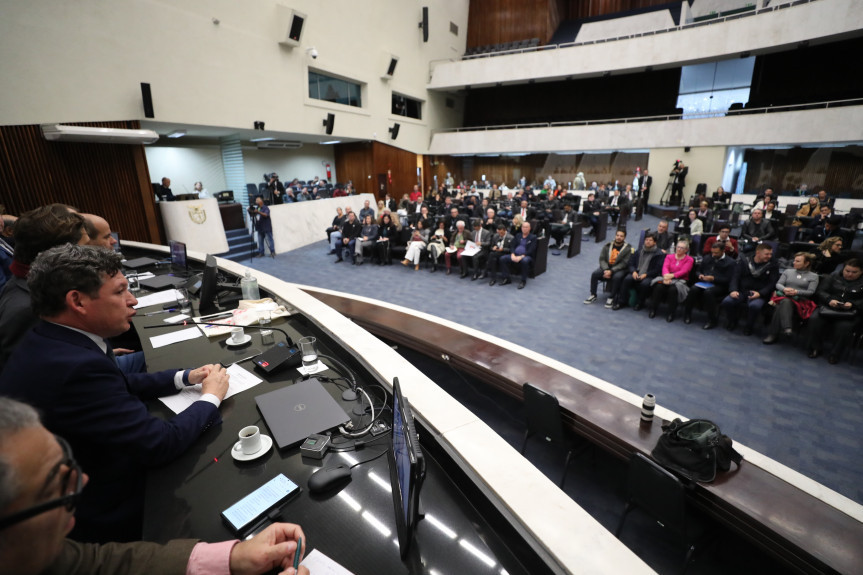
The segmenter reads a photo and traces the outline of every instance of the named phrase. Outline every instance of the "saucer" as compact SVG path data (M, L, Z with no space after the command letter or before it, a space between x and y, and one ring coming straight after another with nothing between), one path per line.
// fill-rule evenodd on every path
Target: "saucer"
M238 342L234 342L232 337L228 337L226 340L226 345L229 347L233 347L243 345L251 341L251 334L244 334L243 338Z
M267 435L261 434L261 447L259 451L251 454L242 453L240 440L236 442L231 450L231 454L234 459L240 461L250 461L256 459L269 451L273 444L272 438Z

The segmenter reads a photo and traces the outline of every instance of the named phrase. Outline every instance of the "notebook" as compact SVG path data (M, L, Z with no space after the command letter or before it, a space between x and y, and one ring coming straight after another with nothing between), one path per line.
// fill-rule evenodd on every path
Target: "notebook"
M188 278L184 278L170 275L160 275L149 278L140 280L140 285L151 291L161 290L167 287L176 287L186 282Z
M134 269L141 268L155 264L159 261L148 257L142 257L134 259L123 261L123 267Z
M279 448L291 447L299 444L310 435L320 433L348 422L350 418L341 406L329 393L317 379L312 378L256 397L255 401Z

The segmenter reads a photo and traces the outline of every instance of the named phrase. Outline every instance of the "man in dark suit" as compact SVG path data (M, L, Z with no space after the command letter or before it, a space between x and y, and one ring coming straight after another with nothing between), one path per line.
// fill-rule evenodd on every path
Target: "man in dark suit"
M604 208L609 212L610 218L612 223L617 224L619 218L621 214L624 214L624 221L631 210L631 207L627 198L621 194L619 190L614 190L612 197L610 199L608 205Z
M555 241L555 247L559 248L564 244L566 239L569 234L572 227L577 220L578 214L572 208L572 204L565 204L564 209L558 220L551 223L551 228L550 235Z
M154 573L237 573L257 574L270 572L275 564L282 567L292 564L295 554L303 555L298 540L305 537L299 525L283 523L273 524L248 542L228 541L216 544L199 543L193 539L171 541L164 545L146 542L104 545L84 544L65 538L73 524L75 506L88 482L88 477L75 459L75 454L66 440L53 434L42 425L35 409L23 403L0 397L0 477L5 478L0 484L0 521L3 537L0 541L0 574L32 575L61 573L81 575L87 573L138 575ZM308 575L308 570L301 566L299 573Z
M531 224L526 220L521 227L521 234L513 238L510 243L510 254L505 255L500 258L499 266L502 279L499 285L506 285L511 283L510 276L510 262L519 265L521 277L518 289L522 289L525 287L530 267L536 256L538 241L537 237L531 233Z
M523 221L528 221L536 218L536 210L528 205L528 201L524 199L520 201L520 205L518 209L514 210L513 215L517 215L521 216Z
M274 205L284 203L285 188L283 184L279 179L278 174L274 172L270 176L270 178L267 184L266 195L265 199Z
M42 252L32 264L28 278L33 309L42 319L17 346L0 377L0 394L28 402L44 414L46 427L56 434L65 436L90 475L90 486L81 498L73 538L83 542L127 541L140 539L145 470L168 463L188 449L206 429L221 422L218 408L227 391L228 376L220 365L208 365L192 370L123 374L105 340L129 330L137 300L129 293L119 254L99 248L66 244ZM175 394L188 385L202 384L202 395L191 406L170 420L150 416L143 400Z
M480 275L480 266L484 266L490 250L493 233L483 227L481 220L475 220L473 227L473 234L471 239L481 250L477 253L470 256L462 255L459 261L463 278L467 273L467 267L469 263L473 272L471 279L473 281L479 279Z
M485 275L490 276L489 286L495 286L497 279L497 271L499 267L501 258L510 253L510 246L513 236L507 232L507 225L501 222L497 224L497 233L492 239L487 263Z
M642 173L641 177L638 180L638 192L639 198L643 198L648 201L653 178L649 174L648 170L646 168Z
M600 217L606 217L602 212L602 201L596 199L596 195L592 192L588 194L587 198L582 205L582 214L589 224L589 229L585 231L585 235L596 235Z
M157 195L160 201L175 201L175 198L170 188L171 180L166 177L162 177L161 184L157 190Z
M457 207L451 207L449 213L445 219L445 231L449 237L457 231L457 225L460 220L466 224L465 218L461 216Z

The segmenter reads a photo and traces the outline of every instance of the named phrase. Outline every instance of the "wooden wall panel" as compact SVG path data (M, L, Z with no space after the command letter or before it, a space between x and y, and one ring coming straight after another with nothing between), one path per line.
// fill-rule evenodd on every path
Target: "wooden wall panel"
M51 142L45 140L38 125L0 126L0 203L4 204L9 213L19 215L42 205L58 202L75 206L83 212L96 213L106 218L114 229L125 239L156 243L163 243L156 220L155 203L143 147L139 145ZM136 129L140 127L137 121L121 122L78 123L85 126Z
M569 19L583 19L601 16L606 16L617 13L669 4L668 0L569 0Z
M396 199L400 199L402 194L409 193L417 182L416 170L417 162L416 154L379 142L361 142L336 145L335 152L336 169L340 182L345 183L351 179L358 192L374 194L376 198L383 199L385 193L378 189L378 175L386 175L388 192Z
M379 142L373 142L375 174L388 174L388 182L387 186L389 194L398 201L403 194L411 192L414 185L418 183L416 170L417 166L417 155L413 153ZM384 198L380 190L376 190L379 199Z
M372 152L372 146L370 142L360 142L347 144L336 144L334 151L336 172L339 182L346 183L352 181L355 189L360 193L375 193L376 184Z
M557 0L484 0L471 2L469 9L467 44L468 48L534 38L539 38L541 43L547 42L558 26L559 20L549 23L556 17L552 16L559 12Z
M788 192L798 189L801 183L806 183L811 191L823 186L830 195L847 198L863 199L863 146L849 146L842 148L794 148L787 150L745 150L744 161L748 164L744 186L744 192L751 193L770 187L779 192Z

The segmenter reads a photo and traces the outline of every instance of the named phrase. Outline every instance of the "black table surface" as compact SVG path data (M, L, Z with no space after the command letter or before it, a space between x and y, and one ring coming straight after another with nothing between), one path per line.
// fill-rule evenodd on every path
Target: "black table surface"
M279 450L275 445L263 456L247 463L234 460L230 453L243 426L258 425L263 434L272 435L256 406L254 397L303 379L295 368L286 368L269 376L253 371L264 382L221 403L222 424L206 431L184 455L165 467L148 472L143 539L160 542L176 538L196 538L212 542L234 538L222 521L219 513L281 472L301 487L303 491L282 508L282 520L300 524L308 540L307 552L316 548L354 573L501 573L503 568L508 574L550 572L550 566L533 562L536 556L508 524L504 526L498 515L485 512L493 505L476 497L477 489L472 483L467 489L462 476L453 477L454 462L420 423L420 437L427 461L427 475L421 491L421 507L426 517L419 521L409 555L404 561L400 558L386 449L391 435L381 435L355 451L327 454L323 461L302 457L298 447ZM156 306L140 310L134 321L151 371L171 368L194 367L231 357L244 358L250 348L266 350L258 333L251 330L252 342L239 349L226 348L227 335L210 339L203 337L153 350L148 338L173 331L169 329L142 329L148 325L161 325L169 313L146 317L143 312L160 309ZM355 359L302 315L275 321L273 326L285 329L295 341L306 334L318 337L319 356L333 356L349 365L379 410L385 398L390 405L391 397ZM351 482L322 495L311 495L306 486L310 475L320 467L367 461L353 468ZM358 428L369 424L371 415L356 416L351 411L358 402L342 402L340 381L323 383L325 388L341 403ZM167 418L174 414L159 401L149 404L152 414ZM314 377L340 377L330 369ZM384 411L383 421L391 421L391 412ZM253 372L251 361L240 365ZM322 359L331 368L337 364Z

